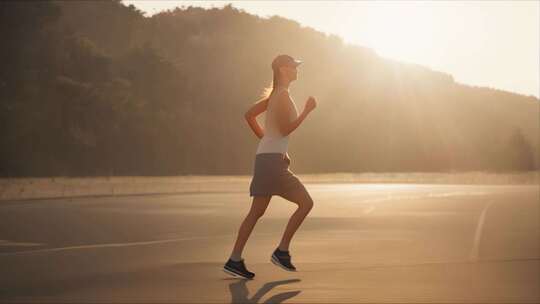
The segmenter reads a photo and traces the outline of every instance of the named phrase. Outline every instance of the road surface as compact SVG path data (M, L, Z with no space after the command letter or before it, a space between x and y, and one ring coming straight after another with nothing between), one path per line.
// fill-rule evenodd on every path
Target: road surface
M244 252L247 268L256 273L255 279L250 281L231 278L220 270L232 250L237 230L251 203L247 192L81 198L0 202L0 302L162 302L207 303L288 303L435 302L540 302L540 186L531 185L352 184L306 184L316 204L291 242L290 251L298 272L287 272L270 263L271 253L279 241L289 217L296 205L274 195L266 213L258 222Z

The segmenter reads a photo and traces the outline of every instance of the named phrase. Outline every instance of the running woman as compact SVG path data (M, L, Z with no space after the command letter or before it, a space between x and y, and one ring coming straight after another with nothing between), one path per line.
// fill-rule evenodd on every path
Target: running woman
M278 195L289 201L295 203L298 207L289 220L280 242L271 255L271 262L287 271L296 271L296 267L292 263L289 248L291 239L313 206L313 201L310 195L300 180L289 168L291 161L287 152L289 136L294 130L298 128L311 111L315 109L317 103L311 95L307 100L303 111L299 116L295 103L289 93L289 84L297 79L297 67L303 62L288 55L278 55L272 62L273 77L272 88L266 90L267 95L253 105L245 114L245 118L256 136L260 139L256 152L254 167L254 172L250 185L250 196L254 198L249 212L241 224L235 244L231 254L223 269L227 274L248 279L253 279L255 275L246 268L242 254L245 245L256 223L266 210L273 195ZM256 117L266 111L264 130L258 124Z

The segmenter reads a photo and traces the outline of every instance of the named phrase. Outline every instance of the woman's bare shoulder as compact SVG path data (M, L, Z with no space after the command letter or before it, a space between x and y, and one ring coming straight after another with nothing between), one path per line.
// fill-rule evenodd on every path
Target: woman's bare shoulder
M290 100L290 98L289 91L286 89L281 89L276 92L276 98L280 100Z

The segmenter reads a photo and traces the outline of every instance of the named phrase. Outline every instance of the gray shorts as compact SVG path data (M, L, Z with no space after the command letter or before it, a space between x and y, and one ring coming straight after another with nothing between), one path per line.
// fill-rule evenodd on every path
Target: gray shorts
M267 196L278 195L282 196L295 191L301 190L306 191L305 187L296 175L289 169L290 161L281 153L260 153L256 155L254 165L254 173L250 185L250 196Z

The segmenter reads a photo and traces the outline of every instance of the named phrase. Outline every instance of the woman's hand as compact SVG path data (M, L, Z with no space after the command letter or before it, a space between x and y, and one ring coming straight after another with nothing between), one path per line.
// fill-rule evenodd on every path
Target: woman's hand
M314 97L312 96L310 96L307 101L306 101L304 110L306 113L306 114L312 111L316 108L316 102Z
M247 112L244 116L247 122L251 129L260 140L264 135L264 130L258 123L255 116L251 115L248 113Z
M244 115L245 120L247 121L250 127L257 137L260 139L264 136L264 131L261 126L257 123L256 117L267 109L269 98L267 97L258 101L247 110Z

